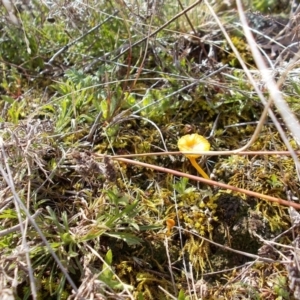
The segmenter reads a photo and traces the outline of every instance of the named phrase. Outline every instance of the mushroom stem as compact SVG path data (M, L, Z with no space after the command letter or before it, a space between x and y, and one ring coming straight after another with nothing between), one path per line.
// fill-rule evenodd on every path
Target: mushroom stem
M210 179L210 178L200 166L199 166L194 157L188 157L191 163L196 170L201 174L203 178Z

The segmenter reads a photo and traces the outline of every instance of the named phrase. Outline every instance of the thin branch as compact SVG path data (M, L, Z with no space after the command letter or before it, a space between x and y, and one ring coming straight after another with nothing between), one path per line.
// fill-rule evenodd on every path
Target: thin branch
M167 152L158 152L142 153L134 154L120 155L116 155L112 157L113 159L118 158L132 158L150 156L159 156L180 155L197 155L195 154L210 156L220 156L241 155L249 155L253 156L260 155L268 155L289 156L292 154L288 151L248 151L234 152L237 150L229 150L227 151L205 151L194 153L196 152L187 152L183 153L179 151ZM97 156L98 157L104 157L104 155L102 154L94 153L93 155ZM295 151L295 155L300 155L300 151Z
M262 194L233 186L229 185L219 182L208 179L203 178L188 174L170 169L162 167L133 160L122 158L116 158L113 156L109 157L114 160L119 161L152 169L162 172L172 174L180 177L184 177L210 185L219 187L225 189L229 189L233 191L245 194L253 197L260 198L264 200L277 203L285 206L292 207L296 209L300 209L300 204L295 203L290 201Z

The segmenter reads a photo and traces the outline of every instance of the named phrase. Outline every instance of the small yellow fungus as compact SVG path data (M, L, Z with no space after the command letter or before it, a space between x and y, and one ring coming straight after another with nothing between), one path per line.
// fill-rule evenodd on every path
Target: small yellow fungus
M168 219L166 220L167 230L167 235L170 235L171 234L171 230L175 225L175 221L172 219Z
M180 151L184 153L186 152L195 153L199 152L208 151L210 150L210 144L207 140L207 139L200 135L196 134L188 134L190 135L185 135L181 137L178 141L178 147ZM201 156L201 154L185 154L185 155L190 161L193 166L204 178L209 179L211 179L209 177L198 164L195 159Z

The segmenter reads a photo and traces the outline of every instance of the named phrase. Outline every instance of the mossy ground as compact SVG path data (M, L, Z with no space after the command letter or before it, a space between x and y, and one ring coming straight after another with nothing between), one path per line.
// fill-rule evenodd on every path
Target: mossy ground
M3 41L0 46L1 72L1 143L0 259L0 290L12 289L17 299L240 299L294 299L289 270L283 261L291 255L284 247L295 246L298 229L291 220L289 208L239 193L215 187L114 159L117 155L136 154L178 150L177 141L183 134L196 133L208 137L212 150L233 150L245 145L253 134L263 109L260 100L204 4L200 4L187 14L197 31L193 41L187 34L191 29L186 17L181 16L155 35L135 47L134 43L143 39L182 10L179 4L166 1L151 8L136 2L89 2L88 6L82 3L77 6L70 1L48 7L40 5L31 12L23 11L18 16L22 22L19 26L3 24L1 31ZM217 181L259 193L285 199L288 193L294 199L299 199L299 181L293 159L287 155L248 155L211 156L202 161L203 168ZM232 25L233 7L222 7L216 1L214 8L222 19L242 57L256 75L257 84L262 83L248 46L239 30ZM268 119L249 151L281 151L287 149L273 123ZM136 161L197 175L187 159L180 155L164 155L136 156ZM60 268L34 227L30 223L23 233L18 229L10 233L1 234L5 230L17 224L26 217L24 207L18 211L18 198L31 214L38 212L35 221L64 268ZM299 83L296 76L288 76L282 88L286 100L298 118ZM254 5L264 11L271 1L256 1ZM276 4L273 11L286 13L288 4L282 1L283 9ZM285 128L290 145L297 150L297 143ZM26 259L23 237L26 237L30 260ZM174 220L177 226L168 228L166 220ZM207 56L213 46L216 53L211 60ZM99 28L86 35L98 23ZM32 293L32 283L36 288L37 294ZM78 290L75 294L70 279ZM258 261L256 255L263 257L264 261ZM61 48L65 51L54 57ZM30 270L35 280L29 279Z

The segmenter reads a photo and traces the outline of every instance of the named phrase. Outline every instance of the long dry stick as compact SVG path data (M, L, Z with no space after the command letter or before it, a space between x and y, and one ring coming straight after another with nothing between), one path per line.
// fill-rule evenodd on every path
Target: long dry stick
M111 155L111 159L123 162L130 164L138 165L146 168L150 168L158 171L167 173L182 177L185 177L197 181L210 185L217 186L224 189L229 189L233 191L245 194L251 196L280 204L286 206L293 207L296 209L300 209L300 204L299 204L279 198L274 197L262 194L244 189L239 188L219 182L211 180L184 173L174 170L158 166L137 161L124 158L117 158Z
M289 156L292 154L288 151L262 151L264 150L258 151L248 151L234 152L237 150L230 150L226 151L213 151L191 152L187 152L183 153L179 151L169 152L171 151L165 152L159 152L139 153L135 154L117 155L113 156L113 158L132 158L148 156L156 156L177 155L197 155L195 154L210 156L217 156L238 155L270 155ZM103 157L105 155L98 154L94 154L94 155L99 157ZM295 154L300 155L300 151L295 151Z

